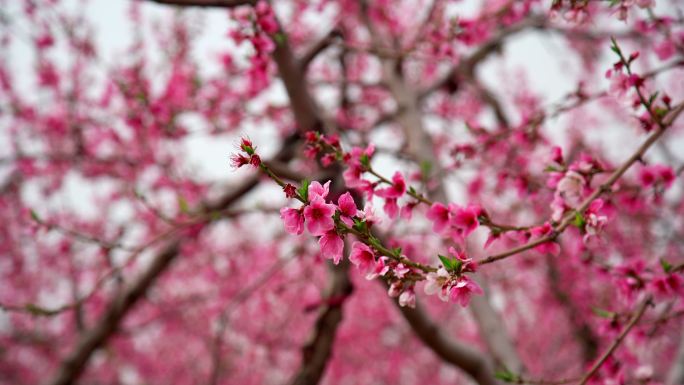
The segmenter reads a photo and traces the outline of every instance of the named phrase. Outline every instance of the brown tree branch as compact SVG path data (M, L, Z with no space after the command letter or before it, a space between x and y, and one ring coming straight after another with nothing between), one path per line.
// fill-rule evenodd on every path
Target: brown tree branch
M566 291L561 286L561 278L554 257L547 255L548 279L550 288L553 295L560 304L564 307L572 327L574 336L581 346L582 350L583 359L585 363L589 363L596 355L598 347L598 339L588 323L584 322L580 317L581 313Z
M74 383L83 372L92 354L108 340L117 330L122 319L145 294L162 272L168 268L173 260L177 257L182 238L178 236L172 240L158 253L149 267L133 282L110 302L104 314L97 322L94 327L83 334L73 351L62 363L57 373L47 384L54 385L65 385ZM215 203L204 203L198 211L204 213L225 210L239 200L259 183L259 179L256 175ZM285 162L294 155L294 145L297 141L297 135L292 135L284 141L283 147L274 159Z
M649 296L642 302L628 323L623 330L608 348L581 379L577 385L585 385L596 373L605 362L619 346L631 330L639 321L645 312L648 306L652 304L652 298Z
M404 131L406 143L406 152L422 163L431 164L437 175L441 175L442 171L440 163L434 159L432 138L424 128L420 108L420 96L408 85L403 77L400 63L385 59L382 63L383 77L402 112L397 118ZM482 297L478 296L472 299L470 309L478 325L480 334L499 365L516 372L523 372L524 367L518 356L511 340L506 332L502 319L492 307L486 295ZM362 2L362 12L361 16L370 32L373 45L380 46L379 35L373 28L372 24L367 15L365 2ZM439 201L447 201L447 195L443 184L439 183L435 192ZM473 56L473 63L480 62L480 56L489 54L484 52ZM472 74L472 68L467 68L468 74Z
M179 252L179 240L174 240L167 245L157 256L149 267L118 296L109 305L104 314L93 327L82 336L73 352L64 360L57 373L47 384L54 385L65 385L72 384L82 374L91 355L115 332L123 318L134 305L144 296L148 289L162 272L166 269Z
M437 355L443 360L461 369L473 378L479 385L498 385L499 383L494 375L494 368L490 361L480 352L473 348L453 340L448 336L444 334L440 327L433 322L425 313L421 306L417 303L416 308L402 307L395 301L399 310L411 327L419 339Z
M331 46L334 41L341 36L339 29L333 29L329 32L322 38L311 46L302 56L299 60L299 65L301 73L305 74L308 68L311 63L320 53L324 51Z
M678 350L667 375L666 384L669 385L679 385L684 384L684 332L680 339L679 346Z
M609 178L581 203L574 211L570 213L556 226L551 234L495 255L493 255L482 259L477 263L481 265L492 263L509 257L531 249L544 243L553 241L568 227L573 223L575 216L575 212L584 213L592 202L600 196L611 191L612 187L632 165L642 158L648 149L665 133L667 129L677 118L684 110L684 101L676 106L667 114L658 127L621 166L612 173Z
M326 299L327 303L322 308L317 319L309 341L302 347L302 362L299 369L290 382L291 385L314 385L318 383L323 375L331 354L337 329L342 320L342 306L346 299L352 293L353 287L348 275L350 263L346 259L337 266L329 264L330 285L327 290Z

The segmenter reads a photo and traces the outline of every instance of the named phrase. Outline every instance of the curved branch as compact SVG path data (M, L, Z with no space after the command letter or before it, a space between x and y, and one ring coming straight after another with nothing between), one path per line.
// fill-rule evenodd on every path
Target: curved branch
M157 256L147 270L116 298L110 304L104 314L92 329L87 332L80 340L77 346L62 364L56 376L46 384L52 385L65 385L72 384L83 372L90 357L117 329L122 319L128 312L144 295L160 274L168 267L179 251L179 240L174 240L162 250Z
M610 191L612 187L633 164L640 160L649 148L665 133L667 128L671 125L684 110L684 101L669 112L658 127L621 166L612 173L609 178L581 203L574 211L570 213L556 226L551 234L501 253L484 258L477 262L480 265L489 264L509 257L531 249L544 243L553 241L568 227L573 223L575 216L575 212L584 213L592 202L600 196Z
M491 362L480 352L466 345L458 343L444 334L438 325L431 320L419 304L414 309L407 307L401 307L394 301L400 311L415 333L422 342L444 361L460 368L473 378L479 385L498 385L499 383L494 375L494 368Z
M594 364L586 374L582 378L579 382L579 385L585 385L619 346L631 330L639 321L645 312L648 306L652 304L652 297L647 297L641 304L623 330L609 347Z

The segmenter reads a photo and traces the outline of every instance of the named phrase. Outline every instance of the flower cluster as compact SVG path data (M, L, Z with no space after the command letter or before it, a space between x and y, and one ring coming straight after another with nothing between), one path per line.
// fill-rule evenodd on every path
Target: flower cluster
M560 13L566 21L581 24L588 20L590 14L588 1L564 0L554 0L551 9L551 16L553 17ZM614 0L609 3L612 8L612 14L619 20L626 21L629 15L630 10L635 6L641 9L651 8L655 3L655 0Z
M479 205L470 205L462 207L452 203L447 206L441 203L435 203L428 209L426 217L433 222L433 231L440 234L449 236L455 241L460 242L471 233L479 226L479 217L487 217L485 212Z
M248 164L258 168L261 164L261 160L260 156L256 153L255 148L250 140L242 137L239 148L240 152L232 155L230 159L231 161L231 166L236 169Z
M424 288L426 294L431 295L436 293L442 301L449 301L456 302L465 308L469 303L472 294L484 294L481 288L475 281L462 273L468 272L475 272L477 268L477 264L461 252L451 248L449 250L454 258L440 256L443 266L439 268L437 272L428 273L426 279L426 284Z
M278 34L279 28L275 15L271 7L267 1L260 0L253 9L238 8L233 12L234 17L238 22L238 28L231 31L230 36L238 43L245 41L249 41L254 49L254 53L250 60L250 66L247 72L249 81L248 86L248 93L251 95L256 95L268 87L270 80L269 76L271 63L270 56L271 52L275 49L275 44L273 38Z

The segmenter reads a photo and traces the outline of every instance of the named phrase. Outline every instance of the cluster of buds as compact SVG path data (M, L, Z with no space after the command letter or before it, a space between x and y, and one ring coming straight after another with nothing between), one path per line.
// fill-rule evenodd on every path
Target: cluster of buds
M236 169L248 164L258 168L261 164L261 160L258 154L256 154L255 148L250 140L242 137L239 148L241 152L231 155L231 166Z
M306 146L304 152L307 157L314 159L319 156L321 156L320 161L323 166L327 167L336 161L340 157L342 152L339 139L336 135L326 135L313 131L308 131L305 136L306 142Z
M332 260L334 264L339 264L343 257L344 240L349 233L359 240L352 245L349 261L369 280L381 277L389 283L389 296L397 297L401 306L415 307L415 282L422 280L440 282L447 297L463 306L467 306L471 294L482 294L482 289L464 273L475 272L476 263L462 253L450 248L451 257L440 256L443 266L440 270L414 262L403 255L400 248L388 249L370 232L371 226L378 221L371 205L367 204L363 211L358 209L351 194L347 192L339 196L336 203L330 200L330 181L323 184L304 180L299 188L283 181L261 162L251 141L242 138L239 148L240 152L232 157L233 166L237 168L247 164L259 167L282 187L286 196L302 202L299 208L285 207L280 212L286 231L298 236L306 231L311 235L317 237L322 257ZM397 211L397 200L405 195L408 189L403 176L398 172L389 180L373 172L369 165L372 148L366 149L355 148L348 153L343 153L338 139L313 132L307 134L307 154L311 157L333 155L335 160L357 165L361 172L369 172L381 179L372 186L372 194L386 199L385 211ZM461 240L477 228L481 217L486 217L486 213L479 206L473 205L462 207L452 204L447 207L438 203L432 205L428 216L439 230ZM378 183L384 183L387 187L375 188ZM411 190L414 198L418 199L415 191ZM388 206L394 206L394 210L388 210Z

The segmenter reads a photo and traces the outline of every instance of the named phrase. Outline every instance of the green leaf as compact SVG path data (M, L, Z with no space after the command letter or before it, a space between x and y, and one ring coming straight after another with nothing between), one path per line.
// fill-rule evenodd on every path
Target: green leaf
M668 110L660 107L655 107L654 110L655 115L661 118L665 117L666 114L667 116Z
M651 105L653 104L657 97L659 93L660 92L656 91L649 97L648 104Z
M36 222L41 222L41 219L35 210L31 209L30 212L31 218Z
M551 165L548 165L544 170L544 172L560 172L563 170Z
M621 52L616 40L614 37L611 37L611 50L617 54L621 56Z
M663 258L661 258L660 261L661 267L662 267L664 272L666 273L670 273L672 271L673 267L673 265Z
M451 258L442 255L438 255L439 258L442 263L442 264L446 270L450 272L454 272L459 271L456 269L460 267L457 263L457 262L461 262Z
M40 316L46 316L53 315L53 312L50 311L33 304L28 303L24 307L27 311L33 315Z
M421 174L424 179L426 179L430 176L432 169L432 163L427 160L423 160L420 165L421 169Z
M308 201L308 188L311 182L307 179L303 179L305 180L302 180L301 185L297 191L304 201Z
M369 239L369 243L375 248L379 250L379 249L383 249L382 243L376 238L372 236Z
M359 160L362 166L366 169L370 169L370 159L368 155L364 153L360 156Z
M284 34L281 32L277 32L277 33L273 35L273 39L277 45L282 46L285 42L286 38Z
M353 229L363 234L367 233L367 223L363 220L359 220L361 219L354 218L353 220L354 222Z
M402 249L401 247L397 247L397 248L392 249L393 254L398 257L400 257L402 253Z
M186 214L190 211L188 202L187 201L183 196L178 196L178 205L181 212L182 213Z
M575 226L580 229L584 228L586 222L583 216L583 215L576 211L573 223L574 225Z
M597 308L592 308L593 313L599 317L611 319L615 317L615 313L603 309Z
M496 378L501 380L505 382L513 382L517 380L517 375L507 370L496 371L495 376Z

